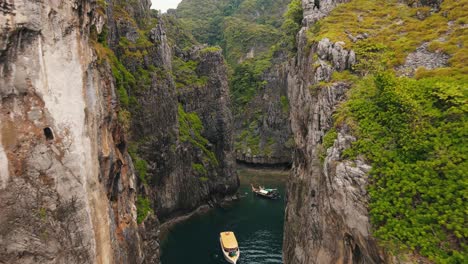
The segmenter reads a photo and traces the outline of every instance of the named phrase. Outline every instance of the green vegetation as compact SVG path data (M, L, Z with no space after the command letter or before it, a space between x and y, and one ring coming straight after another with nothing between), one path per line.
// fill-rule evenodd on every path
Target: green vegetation
M464 175L468 166L466 158L468 152L467 101L468 89L465 82L452 77L437 77L418 80L406 78L396 78L390 73L381 73L374 77L368 76L352 90L350 100L343 106L339 115L351 124L359 138L345 154L348 158L364 154L373 165L370 192L371 197L370 210L372 221L376 229L375 235L383 241L389 241L401 247L406 246L413 250L418 250L421 254L438 263L462 263L466 257L467 247L464 240L468 234L466 223L466 204L468 183Z
M287 10L284 15L284 21L282 27L283 32L287 39L286 42L289 50L296 50L296 36L299 31L300 30L303 18L303 12L301 0L292 0L289 4Z
M280 96L280 101L282 109L283 112L288 113L289 113L289 102L287 97L285 96Z
M112 74L116 82L118 96L121 108L118 113L118 119L125 131L129 132L131 124L131 115L129 108L131 103L135 104L135 98L129 96L127 91L131 90L136 85L136 81L134 75L128 71L122 63L108 46L107 43L107 28L99 35L92 32L90 42L97 54L99 64L106 63L110 64Z
M205 177L201 177L198 179L202 182L206 182L210 179L206 177Z
M353 0L351 2L339 5L330 15L314 25L309 32L309 38L310 42L318 41L325 37L330 38L331 41L345 41L346 47L355 50L359 62L355 70L362 75L378 70L389 68L403 64L408 53L413 51L424 42L429 42L430 50L444 52L451 55L450 63L452 67L420 72L419 77L440 76L445 76L450 73L460 76L468 74L468 66L466 62L468 54L468 46L459 44L468 41L468 30L463 24L468 14L468 10L464 7L468 4L467 0L451 0L443 1L440 12L431 13L429 7L411 8L407 5L396 0L386 1ZM346 34L355 35L367 33L369 38L352 43ZM418 18L422 14L427 17L423 19Z
M176 46L183 50L187 50L191 48L195 44L197 44L197 40L193 37L190 31L185 28L187 27L182 26L181 23L174 15L167 14L161 17L163 21L165 26L169 44L172 47Z
M139 158L135 158L137 159L134 159L135 168L137 172L139 178L143 184L147 184L147 179L146 179L148 163L144 160Z
M234 73L230 81L231 95L233 100L234 106L238 108L242 108L246 104L251 101L256 94L266 83L266 82L262 80L262 75L265 70L271 66L270 59L269 57L262 60L248 60L238 65L234 69Z
M47 209L42 207L38 210L38 214L41 220L45 221L47 218Z
M302 19L302 11L300 0L295 0L288 6L291 0L193 0L191 1L182 1L177 9L177 15L184 27L189 28L199 42L217 45L223 49L225 57L230 69L230 76L229 80L233 105L233 112L235 116L243 115L243 110L265 86L264 74L272 65L272 58L279 53L294 49L295 36L299 29ZM235 149L244 151L248 148L255 154L271 153L271 144L260 138L252 129L246 126L260 122L259 115L245 123L244 132L236 138ZM283 97L280 102L283 111L287 112L289 108L287 99Z
M465 43L468 35L464 20L468 17L467 0L444 0L439 12L434 13L427 7L412 8L395 0L380 2L365 0L354 0L338 7L309 31L309 41L313 43L327 37L334 41L344 41L347 47L355 50L358 61L353 70L333 74L332 81L346 81L354 84L349 94L349 100L341 106L336 116L336 128L346 122L359 139L342 155L351 159L363 155L372 165L371 178L369 188L371 199L369 206L371 220L375 229L374 234L388 249L414 251L437 263L466 263L468 249L466 242L468 231L466 224L466 204L468 183L464 176L468 165L466 159L468 153L467 128L468 65L466 61L468 51ZM406 57L424 42L428 42L430 51L443 52L451 56L448 66L432 70L421 68L416 71L415 78L397 78L393 69L403 64ZM336 130L332 129L323 139L323 149L329 148L336 137ZM368 33L368 39L351 42L347 34L355 35Z
M192 169L199 175L206 175L208 173L206 169L203 164L196 163L192 163Z
M250 154L253 155L271 156L272 152L272 145L275 144L274 140L271 138L268 139L267 142L261 142L261 138L259 135L259 123L261 118L262 117L258 116L248 124L248 125L235 140L235 150L243 152L250 148Z
M202 122L196 112L186 113L180 103L178 109L179 125L179 137L182 142L189 142L194 146L202 150L206 157L208 162L215 166L218 166L218 161L214 153L209 150L209 141L201 135L204 129Z
M323 138L323 144L322 144L325 150L333 146L334 142L337 138L338 134L336 130L337 129L332 129L326 133Z
M271 46L282 36L277 29L267 25L263 25L249 22L237 17L227 17L224 22L225 27L224 30L224 37L223 41L226 58L228 63L233 66L246 58L248 53L253 52L250 56L254 56L256 57L261 56L269 51Z
M120 109L118 113L118 120L123 129L128 133L130 132L131 120L131 113L128 111L124 109Z
M149 214L153 213L153 210L151 208L151 204L149 199L138 194L136 203L137 211L137 223L139 224L143 222L147 217Z
M148 179L147 175L148 169L148 165L147 161L143 159L137 154L138 146L140 144L145 140L141 140L140 142L131 142L128 147L128 152L130 156L132 159L136 172L141 184L146 185L148 185L150 179Z
M222 51L222 48L219 46L209 46L205 48L200 51L202 54L207 53L211 53L218 52Z
M199 42L214 45L219 45L226 51L225 44L236 45L235 43L225 43L231 32L243 32L247 33L258 30L257 26L266 26L262 28L268 35L268 31L273 33L282 25L281 17L289 0L195 0L193 1L184 1L180 3L177 9L177 15L180 19L184 27L189 29ZM257 45L267 50L274 42L271 42L271 37L266 40L258 39ZM250 41L251 34L235 39L241 46ZM228 61L236 61L232 58L227 54ZM232 23L235 21L240 22L237 26Z
M173 74L175 78L177 88L180 89L184 87L200 87L206 85L208 80L207 76L198 76L196 72L197 67L198 63L195 61L190 60L186 61L178 57L173 57Z

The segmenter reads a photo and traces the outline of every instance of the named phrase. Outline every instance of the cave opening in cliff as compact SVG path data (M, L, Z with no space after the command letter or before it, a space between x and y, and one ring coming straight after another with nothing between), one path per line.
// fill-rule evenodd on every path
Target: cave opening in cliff
M44 128L44 134L46 138L46 140L50 141L54 139L54 137L52 129L49 127Z

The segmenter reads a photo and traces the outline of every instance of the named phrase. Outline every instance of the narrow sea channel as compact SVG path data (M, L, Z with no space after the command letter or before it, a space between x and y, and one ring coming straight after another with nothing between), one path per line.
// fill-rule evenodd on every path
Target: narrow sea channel
M227 263L222 254L219 243L219 232L224 231L233 231L236 235L241 250L239 264L267 264L282 263L282 248L284 213L284 196L285 184L289 171L279 169L254 169L241 167L238 171L241 182L239 193L243 195L241 199L224 208L217 208L203 214L194 216L188 220L180 223L171 228L162 243L162 264L218 264ZM250 183L260 184L269 188L277 188L281 195L281 199L275 200L269 200L254 196L250 188Z

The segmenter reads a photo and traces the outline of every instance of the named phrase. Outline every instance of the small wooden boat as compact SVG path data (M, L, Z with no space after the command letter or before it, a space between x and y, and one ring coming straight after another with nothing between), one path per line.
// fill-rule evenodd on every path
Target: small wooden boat
M220 243L223 254L226 260L227 261L232 264L236 264L240 256L240 252L236 238L233 232L230 231L220 232Z
M272 199L278 199L280 196L277 190L278 189L267 189L261 186L256 187L252 184L251 183L252 190L255 194L261 197Z

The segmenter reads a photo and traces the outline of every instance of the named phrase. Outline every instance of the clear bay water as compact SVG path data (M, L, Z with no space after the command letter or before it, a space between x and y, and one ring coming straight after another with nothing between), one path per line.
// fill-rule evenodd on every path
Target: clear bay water
M284 208L284 187L288 172L279 170L264 170L243 168L238 171L241 182L241 186L239 192L243 197L239 200L223 208L217 208L191 218L174 226L165 237L162 243L162 254L161 258L162 264L220 264L227 263L222 254L219 243L219 233L223 231L233 231L237 238L241 252L238 264L269 264L282 263L282 251ZM278 188L282 199L270 200L254 196L250 188L250 183L260 184L266 187Z

